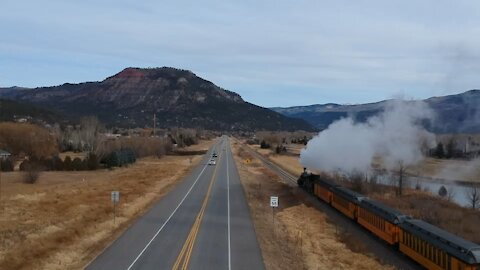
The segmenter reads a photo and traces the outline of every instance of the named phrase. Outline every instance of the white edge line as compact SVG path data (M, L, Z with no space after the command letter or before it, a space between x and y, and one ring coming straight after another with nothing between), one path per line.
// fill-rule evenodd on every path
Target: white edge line
M231 240L230 221L230 192L229 188L230 184L229 176L229 172L228 161L229 163L228 157L228 155L229 157L228 150L226 151L227 161L227 204L228 222L228 269L231 270ZM229 144L227 150L230 146Z
M204 165L204 167L188 191L180 202L174 210L163 224L139 254L127 269L128 270L130 270L147 249L149 246L155 239L169 221L187 197L207 167L207 165Z

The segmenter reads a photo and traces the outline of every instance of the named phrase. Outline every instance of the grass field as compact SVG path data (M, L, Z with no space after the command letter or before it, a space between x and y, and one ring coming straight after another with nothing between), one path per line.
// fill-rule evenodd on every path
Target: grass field
M125 229L134 218L145 211L153 202L165 194L200 160L201 156L167 156L162 158L142 158L130 167L107 170L80 172L43 172L36 184L23 184L21 172L2 173L2 181L0 207L0 269L80 269ZM120 201L118 205L116 223L113 223L113 213L110 192L114 190L120 191ZM213 142L209 141L193 147L192 151L207 147Z
M279 165L288 172L293 175L299 175L303 171L303 167L299 162L299 156L293 155L281 155L275 154L272 150L268 149L260 149L259 145L249 145L249 147L255 150L261 154L267 157L272 161ZM300 146L302 145L295 145L295 151L299 152ZM288 149L292 149L292 147Z
M234 141L232 147L243 187L247 198L266 269L363 269L367 270L376 269L393 269L393 267L383 265L372 257L353 250L340 239L344 237L337 233L334 225L328 222L325 215L321 212L303 203L304 201L300 195L294 192L292 188L284 184L274 173L262 166L258 160L252 158L247 152L241 151ZM273 225L272 211L268 203L269 197L272 193L281 197L281 202L275 213L275 225ZM254 161L246 164L246 158Z

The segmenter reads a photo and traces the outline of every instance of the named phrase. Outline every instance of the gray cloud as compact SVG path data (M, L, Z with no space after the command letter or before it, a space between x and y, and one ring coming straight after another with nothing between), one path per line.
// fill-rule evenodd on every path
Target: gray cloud
M5 0L0 11L0 24L7 27L0 28L0 86L14 85L33 86L102 79L127 66L172 66L189 69L224 87L240 93L249 101L267 106L331 102L349 103L373 101L386 98L400 91L409 96L420 98L441 94L459 92L478 87L478 61L480 38L479 18L480 5L473 1L359 1L238 1L180 1L161 3L157 1L33 1Z

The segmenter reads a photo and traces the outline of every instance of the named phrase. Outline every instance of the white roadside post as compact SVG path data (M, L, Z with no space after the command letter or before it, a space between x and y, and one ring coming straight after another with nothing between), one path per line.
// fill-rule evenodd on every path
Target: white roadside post
M271 196L270 199L270 206L272 209L272 223L274 235L275 237L275 224L274 222L275 218L274 209L277 208L279 203L278 196Z
M113 204L113 222L115 226L116 209L116 203L120 202L119 201L119 191L112 191L111 194L111 200Z

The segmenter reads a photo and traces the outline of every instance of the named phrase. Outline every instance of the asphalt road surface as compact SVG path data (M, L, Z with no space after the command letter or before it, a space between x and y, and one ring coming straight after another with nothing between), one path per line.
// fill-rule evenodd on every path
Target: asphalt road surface
M146 214L135 221L128 229L101 254L86 267L90 270L122 269L264 269L262 257L239 178L237 170L232 156L228 138L224 136L212 146L200 163L189 175L170 192L152 207ZM216 165L209 165L208 162L214 152L217 153Z

